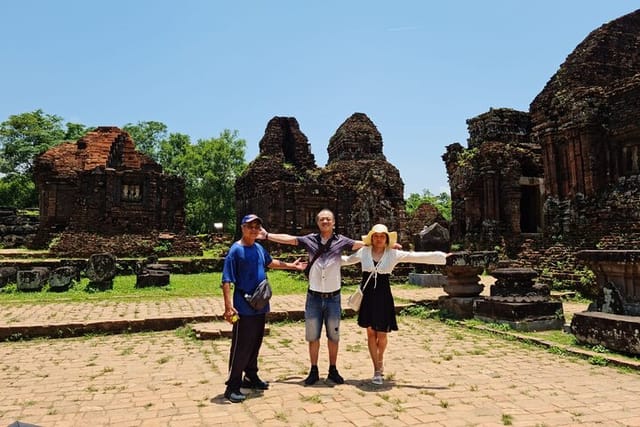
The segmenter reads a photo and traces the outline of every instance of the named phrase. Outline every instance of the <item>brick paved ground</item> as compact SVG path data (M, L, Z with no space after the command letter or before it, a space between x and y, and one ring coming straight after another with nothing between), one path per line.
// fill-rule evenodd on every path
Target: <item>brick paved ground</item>
M301 385L307 369L307 349L303 337L303 326L300 322L272 325L262 350L260 375L271 382L271 389L263 393L253 392L245 403L231 405L222 398L230 342L226 339L203 341L186 338L172 331L2 343L0 347L0 371L2 378L0 393L0 426L17 420L47 426L164 426L267 425L321 426L330 425L380 426L386 425L498 426L510 423L516 426L568 426L573 425L640 426L640 378L636 372L622 372L614 368L590 365L587 361L553 354L544 350L446 325L438 321L401 317L399 332L392 334L385 364L388 379L382 387L368 383L372 372L363 332L351 318L343 323L339 367L346 380L345 385L333 386L324 384L308 387ZM326 373L327 363L324 339L320 362L321 372Z
M373 386L369 381L372 374L364 333L351 318L343 322L339 367L347 383L336 387L324 383L308 388L301 383L308 370L308 355L301 322L271 324L261 352L261 376L272 383L271 389L263 393L252 392L245 403L231 404L222 399L229 346L227 339L201 341L185 336L184 330L113 335L91 335L81 338L47 339L0 343L0 427L18 420L43 426L243 426L247 425L340 426L434 425L453 426L567 426L571 425L640 426L640 379L638 371L591 365L586 360L554 354L539 347L532 347L432 320L400 317L400 331L391 334L385 365L388 378L384 386ZM100 321L104 323L136 320L218 316L222 311L220 298L198 298L146 303L55 304L30 306L0 307L0 329L28 325L63 325ZM394 291L396 297L411 300L434 300L443 291L429 288L412 291ZM275 296L273 311L301 310L304 296ZM327 374L326 342L323 337L320 362L321 373ZM565 312L585 309L577 305L565 305Z

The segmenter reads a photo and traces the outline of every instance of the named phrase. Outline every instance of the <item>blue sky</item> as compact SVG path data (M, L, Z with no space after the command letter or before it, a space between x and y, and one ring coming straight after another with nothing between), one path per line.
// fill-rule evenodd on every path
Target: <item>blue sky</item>
M1 2L0 11L0 43L3 61L0 70L0 122L12 115L39 109L88 126L127 124L150 120L164 122L170 131L190 135L193 140L216 137L225 129L237 130L247 142L247 162L255 159L267 122L274 116L295 116L309 141L318 166L326 166L328 141L338 127L354 112L366 113L382 134L384 155L398 168L405 185L405 194L449 191L445 167L441 157L447 145L457 141L465 146L468 136L466 120L494 108L504 107L527 111L530 103L573 50L592 30L637 8L631 0L466 0L431 1L427 0L224 1L206 0L112 0L108 1L64 0L22 0Z

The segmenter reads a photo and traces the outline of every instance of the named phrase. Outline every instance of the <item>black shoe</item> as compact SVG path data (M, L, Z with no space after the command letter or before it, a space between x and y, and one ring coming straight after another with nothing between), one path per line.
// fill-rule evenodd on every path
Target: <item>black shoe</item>
M317 367L312 367L307 378L304 381L305 385L312 385L316 383L319 379L319 375Z
M246 395L245 395L239 391L234 391L228 390L224 392L224 397L233 403L238 403L242 402L246 399Z
M332 381L337 384L342 384L344 383L344 379L342 378L338 372L338 370L334 368L335 369L330 369L328 375L327 379Z
M260 378L256 376L255 378L251 379L247 378L249 377L244 377L241 387L244 388L254 389L261 390L267 390L269 387L269 383L261 380Z

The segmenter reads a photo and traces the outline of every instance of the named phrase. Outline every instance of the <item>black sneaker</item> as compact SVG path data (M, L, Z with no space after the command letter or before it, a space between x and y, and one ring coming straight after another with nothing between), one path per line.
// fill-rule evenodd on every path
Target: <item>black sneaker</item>
M334 369L330 369L328 375L327 379L332 381L337 384L342 384L344 383L344 379L339 374L337 369L333 368Z
M246 395L245 395L239 391L234 391L228 390L224 392L224 397L233 403L238 403L242 402L246 399Z
M305 385L312 385L316 383L319 379L319 375L318 370L316 366L315 366L311 368L311 369L308 376L304 381Z
M267 390L269 387L269 383L261 380L260 378L256 376L255 378L251 379L245 376L242 382L241 388L245 388L261 390Z

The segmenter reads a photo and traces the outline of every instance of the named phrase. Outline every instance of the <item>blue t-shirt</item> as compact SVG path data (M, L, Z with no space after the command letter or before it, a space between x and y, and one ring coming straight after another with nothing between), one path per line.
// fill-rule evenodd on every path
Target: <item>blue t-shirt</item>
M234 284L233 300L233 304L240 315L255 315L269 312L270 308L269 303L260 311L255 310L245 301L244 294L252 294L260 282L266 278L265 267L271 263L272 259L263 246L256 242L250 246L244 246L236 241L230 248L224 262L222 277L222 282L229 282Z

